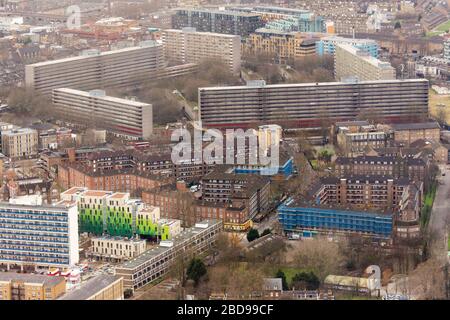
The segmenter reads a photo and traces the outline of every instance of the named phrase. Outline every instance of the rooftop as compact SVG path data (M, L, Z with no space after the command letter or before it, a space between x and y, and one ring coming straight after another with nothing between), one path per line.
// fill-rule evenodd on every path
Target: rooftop
M92 236L91 240L108 240L113 241L128 242L139 243L146 242L146 240L145 239L135 238L130 238L115 236L107 235L103 235L105 236L93 237Z
M440 129L439 123L435 122L423 122L422 123L418 123L398 124L392 124L391 127L395 130L412 130L431 129Z
M151 105L149 104L140 102L128 99L119 98L105 95L101 90L92 90L88 92L86 91L77 90L68 88L59 88L54 90L56 92L62 92L72 94L89 98L94 98L101 100L117 103L127 105L139 107L146 107Z
M320 40L324 41L339 42L348 43L365 44L369 43L373 44L377 44L376 40L368 39L349 38L337 36L333 35L334 36L330 36L324 37Z
M0 281L19 281L27 283L36 283L41 284L47 286L53 286L58 284L63 281L65 282L64 277L33 274L27 274L11 272L0 272Z
M142 254L137 257L122 264L118 268L130 269L134 269L140 266L149 260L156 257L161 254L170 249L170 246L161 246L161 245L146 251ZM217 220L209 219L211 220L205 220L197 224L193 227L183 231L178 235L172 238L171 241L173 244L173 246L188 239L201 232L208 228L221 223L221 221Z
M350 205L346 206L334 204L316 204L315 202L299 198L286 201L284 205L288 208L309 208L309 210L315 210L320 211L320 210L333 212L334 213L338 213L351 214L355 216L365 217L372 216L376 218L388 218L392 217L392 210L387 209L373 208L369 209L363 208L357 208Z
M261 85L262 87L269 88L290 88L307 87L316 86L321 87L344 86L351 86L365 84L387 84L410 83L428 83L428 79L395 79L391 80L384 80L362 81L358 81L357 83L339 82L329 82L307 83L278 84L266 85ZM254 89L258 86L252 86L243 85L239 86L205 87L199 88L199 90L204 91L230 90Z
M174 10L177 11L191 11L195 12L212 13L216 14L229 15L243 17L260 17L260 14L247 12L243 12L230 10L219 10L215 9L215 10L204 8L178 8Z
M99 292L113 284L121 279L120 277L111 275L99 275L81 284L81 286L69 292L57 300L87 300Z
M382 69L394 69L389 62L385 62L378 59L372 56L367 52L357 48L350 44L346 43L344 44L338 44L337 46L342 49L360 58L374 66L375 66Z
M211 32L206 32L198 31L194 28L185 28L181 29L165 29L164 32L168 32L187 33L194 33L199 35L212 36L216 36L220 37L233 39L234 38L239 38L239 36L237 35L227 34Z
M161 44L158 44L155 42L151 44L150 43L139 46L131 47L129 47L117 50L102 52L98 52L97 54L83 55L54 60L46 61L33 64L26 66L39 67L67 62L81 60L92 57L98 56L102 56L125 52L128 52L143 49L141 48L150 47L161 46Z
M82 194L84 195L82 196L87 197L102 197L107 196L112 194L112 192L110 191L91 190L90 190L88 190Z

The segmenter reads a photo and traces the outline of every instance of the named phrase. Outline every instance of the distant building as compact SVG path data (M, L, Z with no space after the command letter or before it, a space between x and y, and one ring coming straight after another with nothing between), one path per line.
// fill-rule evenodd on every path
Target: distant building
M135 192L142 189L151 189L170 182L174 180L171 178L153 174L149 172L141 171L135 169L113 170L101 170L95 171L80 164L76 165L60 165L58 167L58 175L57 179L59 184L66 189L77 186L81 187L85 187L89 189L101 189L119 192Z
M65 277L32 274L27 274L11 272L0 272L0 300L55 300L66 292L66 282L64 278Z
M371 235L377 237L389 237L393 235L404 238L417 237L420 233L420 224L419 219L423 201L423 182L413 182L406 178L395 179L388 176L364 175L351 175L344 177L327 177L320 180L309 192L307 199L301 201L289 200L278 208L280 221L286 233L297 232L353 232Z
M118 237L104 236L102 237L95 237L91 239L92 246L89 251L88 256L92 257L99 260L103 260L107 261L118 262L131 259L143 253L146 249L146 239L140 239L130 238L132 239Z
M2 147L2 153L7 156L12 158L25 157L36 155L38 151L38 134L36 130L25 128L20 128L7 131L2 131L1 135Z
M223 10L215 10L188 8L184 9L177 9L172 17L172 28L177 29L181 29L187 27L192 27L201 32L211 32L227 34L238 35L244 38L257 29L263 27L264 24L259 14L233 11Z
M348 44L338 44L335 49L334 60L334 67L335 79L339 81L351 77L356 77L361 81L386 80L394 80L396 77L396 72L389 62L384 62L373 57L366 51L354 47Z
M369 53L373 58L378 58L379 45L375 40L369 39L362 39L348 38L336 36L327 36L329 37L324 37L319 40L316 45L316 51L319 56L327 54L330 55L334 55L335 51L337 45L342 44L347 44L352 46L358 49Z
M162 38L166 60L172 62L183 64L188 63L197 63L206 59L217 59L225 63L233 74L239 74L241 67L241 40L239 36L208 32L198 32L193 28L183 28L182 30L168 29L162 31Z
M63 203L52 205L47 205L28 203L19 200L16 205L12 199L9 203L0 203L0 224L9 227L0 231L0 264L6 264L8 269L11 267L18 266L22 268L25 266L42 267L60 267L67 268L73 266L78 263L79 259L78 234L78 208L72 203ZM50 245L53 249L49 250Z
M391 125L394 132L394 141L402 143L408 145L418 140L431 140L436 142L440 142L440 134L441 128L437 122L424 122L422 123L400 124L395 124Z
M320 128L324 122L320 120L325 118L331 121L346 121L353 120L360 115L372 113L376 108L378 118L382 121L390 123L402 122L407 123L428 117L428 92L429 82L424 79L409 79L407 80L392 80L333 82L266 85L265 82L250 82L243 86L232 86L199 88L199 102L200 116L203 126L224 129L250 127L263 124L278 124L284 127L301 128ZM246 99L245 96L252 96L252 99Z
M265 297L271 298L275 298L280 297L283 292L282 279L280 278L264 278L263 281L263 290Z
M428 165L422 158L391 156L360 156L356 157L338 157L335 162L335 172L338 177L345 177L351 175L367 175L390 176L394 178L407 178L413 181L424 181L425 178L428 171Z
M57 300L124 300L124 285L123 278L118 276L110 275L99 275L95 277L90 279L83 283L78 287L72 290Z
M25 80L26 86L46 95L51 94L53 89L62 88L68 88L82 90L92 90L96 88L117 87L131 86L140 83L144 79L156 79L161 76L164 70L164 58L162 45L152 41L142 42L139 46L126 48L118 50L103 52L96 50L86 51L80 56L50 61L42 62L25 66Z
M55 113L66 119L77 122L96 128L103 128L117 135L133 139L147 139L152 135L153 119L153 112L151 104L144 103L127 99L118 98L106 95L105 91L101 90L93 90L88 92L65 88L58 88L53 91L52 97Z
M450 61L450 38L449 38L444 41L444 46L443 55L444 59L446 59Z
M376 148L387 147L390 142L390 135L384 131L378 130L372 125L365 121L352 121L348 122L340 122L335 124L333 133L336 138L336 143L342 153L349 157L361 155L371 148Z
M339 209L331 207L317 207L290 200L278 207L278 212L279 220L286 234L300 234L301 236L310 237L320 232L351 233L363 234L376 237L387 238L391 236L393 225L393 219L392 214L385 214L374 211L368 211L353 209Z
M116 236L132 238L137 235L145 237L157 237L162 240L166 240L170 239L180 231L179 222L174 222L166 220L161 221L159 208L145 205L141 199L132 199L129 193L125 193L95 190L88 190L85 188L75 187L61 193L61 199L67 201L74 201L79 207L79 232L88 232L97 235L107 234L112 236Z
M252 222L248 213L248 209L243 202L235 203L220 203L208 201L198 200L195 197L186 187L184 182L178 181L176 186L172 184L149 190L142 191L142 198L144 202L150 205L160 207L161 217L172 219L180 219L184 226L191 226L205 219L213 219L222 221L225 230L232 231L246 231L252 226Z
M320 16L316 16L312 12L307 10L290 8L269 6L255 6L250 8L232 7L231 10L257 14L261 16L261 18L265 23L265 28L281 31L320 32L326 32L326 27L324 19Z
M244 52L250 55L262 55L273 56L278 63L286 63L292 59L308 56L312 56L316 54L316 39L307 36L299 32L290 31L290 32L264 28L260 28L246 38L242 48Z
M201 180L202 188L202 199L207 202L222 203L237 203L244 204L248 211L248 217L253 218L259 213L265 212L269 206L269 197L270 183L269 179L263 176L255 175L236 174L231 171L222 172L218 169L204 176Z
M77 149L69 155L69 162L58 165L58 183L65 188L79 186L83 186L93 189L101 189L105 190L133 192L139 189L150 189L169 182L175 178L182 180L187 180L200 177L211 171L212 165L203 162L199 163L193 160L178 164L172 162L170 152L164 152L160 154L145 154L136 150L116 151L115 152L103 149L96 149L97 151L90 149L86 149L84 154L84 149Z

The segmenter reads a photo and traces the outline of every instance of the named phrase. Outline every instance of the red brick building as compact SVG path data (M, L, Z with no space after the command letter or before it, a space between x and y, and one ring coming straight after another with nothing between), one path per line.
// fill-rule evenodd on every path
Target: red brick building
M88 167L77 165L58 165L58 184L63 188L67 189L73 187L86 187L95 190L106 190L118 192L137 192L143 189L151 189L174 181L172 178L154 175L133 169L94 171Z

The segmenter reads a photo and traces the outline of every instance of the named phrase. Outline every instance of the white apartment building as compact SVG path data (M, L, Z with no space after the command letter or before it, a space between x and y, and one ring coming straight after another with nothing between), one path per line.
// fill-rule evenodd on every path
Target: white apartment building
M27 128L19 128L10 130L2 131L1 135L2 153L7 156L13 158L31 156L37 154L38 150L38 133L36 130Z
M118 50L103 52L96 50L89 50L84 52L79 56L37 63L25 66L25 80L26 86L46 95L51 94L53 89L60 88L70 88L82 90L91 90L96 88L119 87L123 87L135 85L147 80L151 80L159 78L164 71L165 64L162 45L152 41L143 41L136 47L130 47Z
M389 62L384 62L372 56L366 51L354 47L348 44L337 44L334 56L335 64L335 78L337 81L341 81L346 78L357 77L359 81L391 80L396 79L396 72Z
M119 237L104 236L102 237L95 237L91 239L92 246L89 255L97 259L102 260L107 260L115 262L128 260L138 256L143 253L146 249L146 239L131 238L131 239Z
M54 108L56 113L73 121L85 124L91 127L99 128L103 128L114 134L128 138L135 139L147 139L151 136L153 128L153 112L152 105L136 101L107 96L104 90L93 90L88 92L66 88L53 89L52 99Z
M235 74L239 74L241 66L241 40L240 36L207 32L198 32L193 28L183 28L182 30L168 29L162 31L162 39L164 47L165 56L168 61L179 63L197 63L202 60L210 58L216 58L225 62L229 67L231 72Z

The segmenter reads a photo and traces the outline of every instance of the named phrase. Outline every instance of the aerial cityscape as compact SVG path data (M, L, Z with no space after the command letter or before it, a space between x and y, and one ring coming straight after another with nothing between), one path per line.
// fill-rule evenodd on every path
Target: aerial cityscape
M0 0L0 300L165 300L182 301L173 314L208 317L219 311L206 306L214 300L227 304L221 315L246 314L268 315L280 309L277 300L450 300L450 0ZM206 307L191 307L200 300Z

